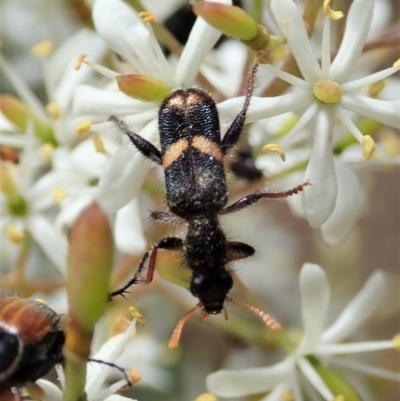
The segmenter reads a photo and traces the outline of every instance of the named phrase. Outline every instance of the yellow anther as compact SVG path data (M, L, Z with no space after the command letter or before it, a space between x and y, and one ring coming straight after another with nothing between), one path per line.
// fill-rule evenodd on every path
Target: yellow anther
M137 370L130 370L128 373L128 375L132 384L133 385L134 385L140 382L141 378L141 375L139 371Z
M54 49L54 44L50 41L44 41L35 45L32 49L32 53L37 56L40 57L45 57L52 53Z
M294 401L295 399L293 393L289 390L285 390L281 395L281 400L284 401Z
M77 59L74 65L74 69L77 70L79 70L82 64L87 56L87 54L80 54Z
M375 143L371 136L369 135L365 135L363 138L362 146L363 150L363 155L366 160L369 160L374 152L375 148Z
M343 18L344 15L343 12L339 11L335 11L330 8L330 6L331 0L324 0L323 8L324 12L329 18L333 20L337 20Z
M394 348L398 351L400 351L400 333L398 334L396 334L393 338Z
M95 133L96 134L93 134L92 138L95 148L98 153L102 153L105 154L106 152L104 144L99 134Z
M41 304L46 305L47 305L47 302L45 300L41 299L35 299L35 301Z
M24 237L24 232L12 226L7 226L6 229L7 236L10 241L11 242L15 244L19 244L23 241Z
M83 120L75 129L75 133L79 136L84 136L88 134L90 132L92 123L91 122L90 120Z
M393 67L396 68L400 68L400 59L399 59L393 63Z
M376 98L377 98L380 92L384 89L385 85L383 79L372 84L368 87L368 93L371 97Z
M218 401L218 398L214 395L210 393L204 393L200 395L193 401Z
M65 191L63 188L59 187L54 187L52 191L52 194L53 198L59 206L66 197L67 196Z
M142 314L135 308L130 306L129 311L134 318L140 323L144 326L145 324L146 326L146 321Z
M327 104L331 104L336 103L341 99L343 92L341 86L337 82L329 80L319 80L314 84L313 93L316 98L322 102Z
M120 314L115 321L111 329L109 336L109 338L111 338L117 335L122 334L125 332L130 324L130 322L126 317L121 314Z
M140 18L141 18L143 23L153 23L157 22L157 20L156 18L151 12L147 11L143 11L138 14Z
M54 145L53 145L49 143L44 143L44 144L40 146L40 152L43 159L48 159L50 158L54 151Z
M285 161L286 158L285 153L283 147L277 144L267 144L269 145L265 145L262 149L264 151L271 151L276 153L281 157L282 161Z
M52 120L55 121L60 117L61 113L61 111L56 101L51 101L53 102L49 102L46 106L46 110Z

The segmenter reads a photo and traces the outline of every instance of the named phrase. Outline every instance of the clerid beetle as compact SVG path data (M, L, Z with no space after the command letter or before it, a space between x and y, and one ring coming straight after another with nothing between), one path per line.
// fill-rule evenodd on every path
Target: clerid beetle
M0 400L12 393L17 397L19 387L29 382L34 382L48 373L55 365L63 362L62 348L65 340L61 317L55 312L43 303L36 300L13 297L0 297Z
M235 302L258 314L273 330L280 330L279 324L262 311L234 300L227 296L233 286L232 275L227 267L230 262L249 257L255 253L254 248L242 242L228 241L220 225L219 216L238 211L264 198L283 198L297 193L309 184L304 183L288 191L275 193L265 192L251 194L226 207L228 197L224 167L224 159L232 148L237 144L245 124L246 114L254 88L254 80L257 69L257 63L252 69L247 82L247 91L243 107L221 140L219 117L215 102L205 91L195 88L175 90L164 99L159 110L158 120L161 151L137 134L129 131L125 123L113 116L109 118L130 138L133 144L142 155L164 168L166 196L168 212L156 211L152 213L152 218L159 221L170 222L182 220L187 224L187 233L185 238L168 237L162 239L155 244L151 252L145 254L134 277L124 286L110 294L111 298L124 293L128 287L141 281L141 273L150 255L146 282L152 282L158 249L183 252L185 265L191 270L190 293L199 299L198 305L180 320L170 342L170 347L177 347L183 325L187 318L198 309L202 309L201 320L209 314L227 313L224 307L225 301Z
M34 382L46 375L57 364L64 364L65 360L62 352L65 341L64 330L68 317L59 315L43 302L37 300L21 298L13 296L0 297L0 401L23 401L19 389L29 382ZM132 385L125 370L111 363L95 359L89 359L88 361L102 364L116 369L124 375L127 385Z

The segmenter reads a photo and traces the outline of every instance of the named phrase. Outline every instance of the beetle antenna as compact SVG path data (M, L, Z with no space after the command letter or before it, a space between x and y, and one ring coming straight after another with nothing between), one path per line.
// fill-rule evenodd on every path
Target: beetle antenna
M192 309L183 316L179 321L174 330L169 342L168 347L171 349L179 347L179 343L182 332L183 327L188 319L199 309L203 306L200 302Z
M261 310L255 307L234 299L230 297L226 297L226 301L233 303L246 309L252 312L261 318L267 326L271 328L271 330L276 331L278 332L282 330L282 329L279 323L277 322L270 316Z

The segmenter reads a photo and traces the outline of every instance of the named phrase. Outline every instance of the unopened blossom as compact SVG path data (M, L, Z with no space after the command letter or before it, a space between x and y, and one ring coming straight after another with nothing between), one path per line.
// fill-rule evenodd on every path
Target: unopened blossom
M253 98L247 116L249 122L293 111L297 112L301 117L293 129L286 135L281 144L286 146L306 125L313 140L313 148L304 177L313 185L303 192L303 203L306 217L312 227L318 228L330 217L334 209L338 194L338 187L332 152L335 124L338 117L346 128L363 146L363 151L367 159L372 155L374 143L371 137L363 135L352 120L352 114L365 116L392 127L400 127L399 111L400 107L399 99L391 100L380 100L357 93L359 89L381 80L395 73L400 67L398 62L392 67L360 79L351 79L361 53L370 27L375 0L354 0L347 16L344 38L335 58L331 63L330 29L331 19L326 14L323 28L321 66L314 54L300 13L293 0L272 0L271 5L272 12L293 53L304 79L286 73L271 65L263 65L262 67L293 86L293 90L281 96L270 98ZM240 109L243 100L239 98L225 101L219 106L220 110L234 114Z
M304 376L321 396L323 400L330 401L334 400L335 396L312 363L310 357L315 357L322 365L336 366L347 366L359 371L374 373L374 368L356 360L349 356L355 353L377 351L398 347L397 340L356 342L342 343L342 341L357 332L359 328L376 310L383 297L385 289L385 275L380 271L373 273L359 293L353 299L331 326L324 330L329 304L330 290L326 275L318 265L304 264L300 274L300 286L304 334L300 343L295 350L282 361L272 366L261 368L253 368L238 370L222 370L209 375L207 379L207 386L210 391L218 396L229 398L261 393L270 392L262 401L280 400L283 394L290 392L296 401L300 401L308 399L301 389L300 375ZM398 374L380 369L379 376L394 380L399 380Z
M85 389L88 401L132 401L131 398L121 396L115 393L127 385L126 379L121 372L110 366L107 366L98 362L89 362L87 366L87 377ZM114 364L124 351L125 347L130 343L135 334L136 320L135 318L122 333L114 335L106 342L103 345L95 355L93 355L92 359L109 363ZM43 379L38 380L36 383L45 393L43 401L63 401L64 373L61 367L57 367L57 371L61 385L61 389L53 383ZM110 378L118 374L118 379L110 382ZM121 368L127 368L126 365ZM137 377L138 381L141 378Z

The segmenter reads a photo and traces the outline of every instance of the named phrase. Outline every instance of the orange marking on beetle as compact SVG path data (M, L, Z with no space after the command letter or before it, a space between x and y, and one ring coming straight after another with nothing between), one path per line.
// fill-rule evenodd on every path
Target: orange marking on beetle
M164 153L162 163L163 161L163 168L166 169L179 159L179 158L189 147L189 143L187 139L185 138L181 138L176 142L169 146Z
M223 158L223 154L221 149L219 145L203 136L204 135L198 135L194 137L192 142L192 146L201 152L201 153L209 155L213 157L222 163Z

